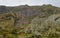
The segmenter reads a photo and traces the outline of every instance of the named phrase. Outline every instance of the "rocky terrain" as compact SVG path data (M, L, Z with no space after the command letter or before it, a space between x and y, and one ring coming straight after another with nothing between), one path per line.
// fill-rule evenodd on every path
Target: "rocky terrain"
M60 8L58 7L57 7L50 5L34 6L22 5L20 6L11 7L5 6L0 6L0 38L60 38Z

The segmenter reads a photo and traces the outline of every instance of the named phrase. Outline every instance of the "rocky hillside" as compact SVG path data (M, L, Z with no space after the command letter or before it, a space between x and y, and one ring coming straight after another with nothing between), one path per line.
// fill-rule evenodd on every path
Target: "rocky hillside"
M10 7L4 6L0 6L0 38L60 38L60 25L59 27L60 23L59 20L60 22L60 8L58 7L57 7L50 5L34 6L22 5L20 6Z
M0 10L1 14L2 12L6 13L4 12L8 13L6 12L12 13L10 12L15 13L21 13L19 14L23 15L27 17L35 15L39 15L44 16L52 14L56 14L56 12L59 13L60 12L60 8L50 5L37 6L30 6L26 5L22 5L20 6L10 7L4 6L0 6Z

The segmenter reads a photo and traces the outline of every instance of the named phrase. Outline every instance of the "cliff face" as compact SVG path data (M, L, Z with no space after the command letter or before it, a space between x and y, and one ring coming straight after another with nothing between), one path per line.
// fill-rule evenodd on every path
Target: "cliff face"
M33 8L27 7L22 7L24 8L20 8L22 9L20 10L22 14L29 17L30 16L34 15L35 14L35 10L31 9Z
M21 14L22 15L27 17L31 17L31 16L39 14L37 13L39 12L35 10L29 6L25 5L21 6L19 6L14 8L13 11L14 13L14 11Z

